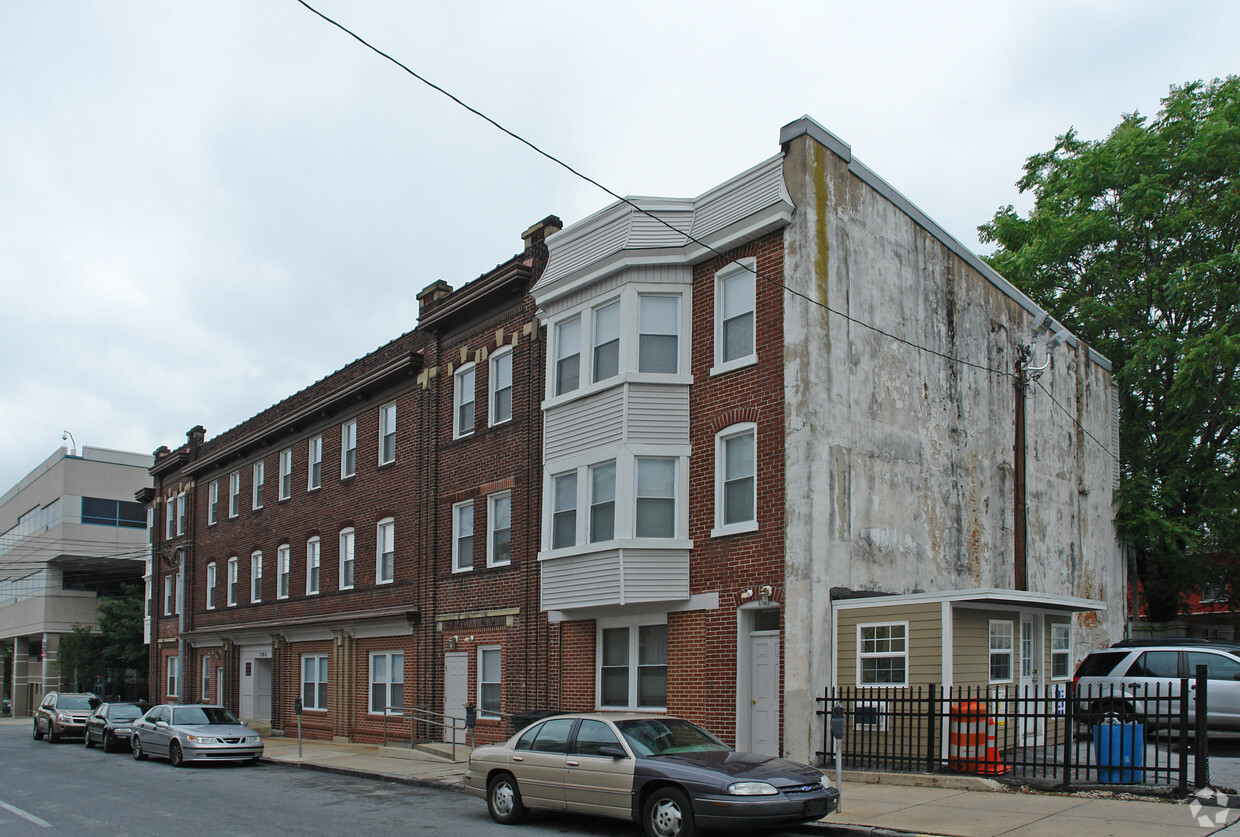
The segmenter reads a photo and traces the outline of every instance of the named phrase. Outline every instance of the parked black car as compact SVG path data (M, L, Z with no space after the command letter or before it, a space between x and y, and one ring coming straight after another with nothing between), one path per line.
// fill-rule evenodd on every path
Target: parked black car
M115 744L122 744L128 748L134 722L143 715L150 705L143 703L118 702L100 704L87 719L84 735L85 748L92 748L99 742L104 752L109 752Z

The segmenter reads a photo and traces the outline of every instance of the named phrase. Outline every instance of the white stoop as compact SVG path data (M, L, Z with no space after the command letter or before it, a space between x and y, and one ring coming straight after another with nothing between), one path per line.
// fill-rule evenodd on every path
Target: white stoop
M386 757L399 758L446 763L462 763L467 762L472 748L465 744L455 744L455 759L453 755L453 745L441 742L420 742L414 744L413 749L406 745L388 745L379 747L379 755Z

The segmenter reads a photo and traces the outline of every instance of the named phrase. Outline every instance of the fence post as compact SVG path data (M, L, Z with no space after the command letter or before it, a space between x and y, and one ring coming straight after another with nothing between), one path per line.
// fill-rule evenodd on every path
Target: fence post
M1196 666L1195 677L1196 682L1195 731L1194 751L1195 755L1195 769L1194 784L1199 789L1207 787L1209 783L1208 709L1208 689L1207 666L1203 664Z
M1180 678L1180 685L1178 705L1179 725L1179 771L1178 790L1181 796L1185 796L1187 792L1187 766L1189 738L1188 723L1189 719L1188 706L1189 678Z
M936 727L939 723L939 714L936 710L936 696L937 684L931 683L928 688L928 695L926 717L927 736L926 765L927 772L931 773L936 772L935 744L936 738Z
M1062 789L1066 792L1071 791L1071 777L1074 770L1075 746L1074 748L1075 729L1076 689L1075 684L1070 681L1064 686L1064 707L1062 739L1063 754L1063 776Z

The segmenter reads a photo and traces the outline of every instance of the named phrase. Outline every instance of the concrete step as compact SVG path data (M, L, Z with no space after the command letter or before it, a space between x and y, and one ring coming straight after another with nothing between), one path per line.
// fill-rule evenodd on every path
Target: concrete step
M415 742L412 748L407 743L390 744L380 748L380 755L387 757L437 761L445 763L462 763L468 760L471 749L467 744L457 744L455 748L455 759L453 753L453 748L451 744L440 742Z

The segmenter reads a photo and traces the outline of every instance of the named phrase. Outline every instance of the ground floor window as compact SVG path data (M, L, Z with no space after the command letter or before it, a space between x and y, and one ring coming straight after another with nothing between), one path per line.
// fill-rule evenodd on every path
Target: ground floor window
M1014 633L1012 621L990 620L989 625L989 678L991 683L1012 682L1012 662Z
M167 670L166 695L170 697L174 697L178 695L179 658L169 656Z
M599 632L598 702L601 707L655 709L665 707L667 702L667 624L649 624L647 625L603 626Z
M862 624L857 626L858 674L858 684L864 686L906 686L908 682L908 624L904 622L881 624Z
M1051 626L1051 671L1053 679L1067 679L1071 674L1070 664L1071 652L1071 626L1067 624L1053 624Z
M381 713L388 711L388 707L403 707L403 652L375 652L370 655L370 713Z
M483 646L478 649L478 707L483 717L498 717L501 709L501 650L499 646Z
M302 660L302 693L303 709L312 710L327 710L328 660L327 655L303 655Z
M202 673L201 696L204 703L210 702L210 670L209 661L204 658L201 663L202 669Z

